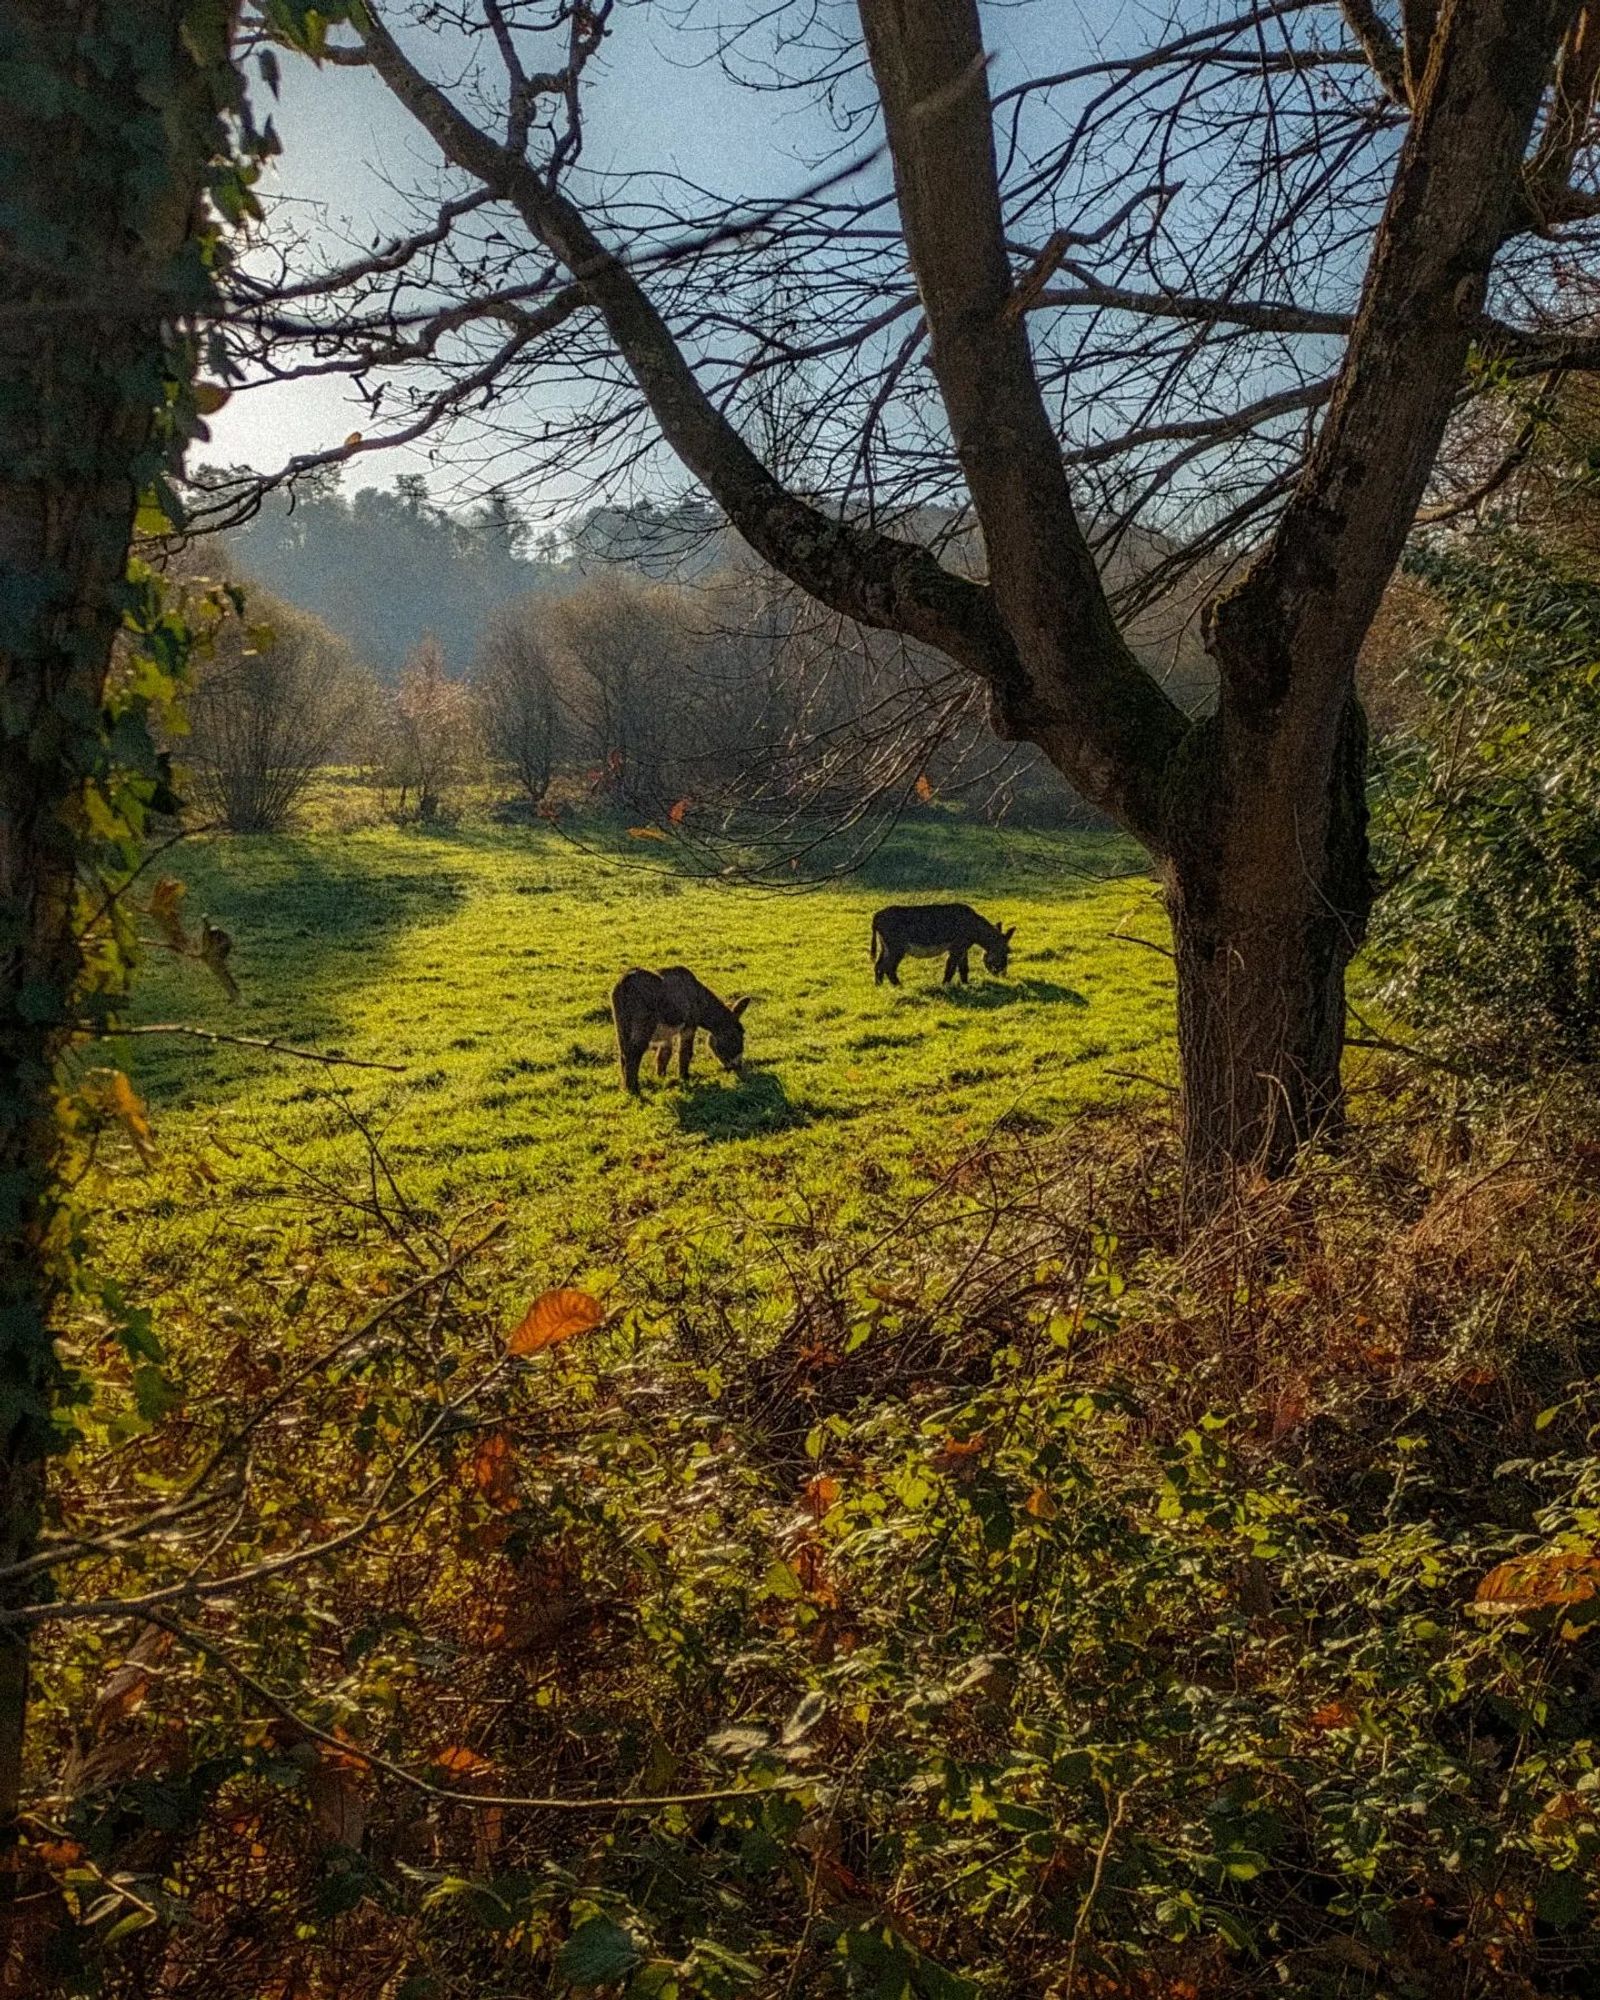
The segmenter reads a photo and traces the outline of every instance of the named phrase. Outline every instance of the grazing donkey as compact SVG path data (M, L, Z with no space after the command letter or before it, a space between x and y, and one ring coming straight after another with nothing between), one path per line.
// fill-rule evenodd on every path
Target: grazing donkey
M910 906L892 906L879 911L872 920L872 949L875 985L886 979L893 985L899 986L898 968L905 957L946 957L942 983L949 983L958 976L964 985L968 982L968 954L975 946L981 949L988 973L1001 978L1008 968L1010 943L1016 926L1001 930L963 903Z
M685 968L677 965L658 972L636 969L628 971L613 988L612 1003L624 1086L631 1095L640 1095L639 1067L648 1048L657 1048L657 1075L665 1075L673 1042L677 1041L680 1079L688 1079L697 1030L706 1030L715 1056L729 1071L738 1071L743 1063L744 1033L741 1017L749 1002L749 995L727 1005Z

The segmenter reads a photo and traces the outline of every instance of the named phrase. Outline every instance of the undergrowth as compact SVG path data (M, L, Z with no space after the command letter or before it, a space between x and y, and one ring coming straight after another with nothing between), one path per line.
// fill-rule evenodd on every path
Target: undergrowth
M1593 1457L1600 1147L1548 1123L1479 1131L1465 1160L1433 1144L1430 1111L1386 1086L1343 1157L1249 1194L1208 1233L1180 1241L1170 1137L1160 1118L1089 1116L1049 1143L1000 1130L952 1155L918 1198L892 1187L842 1234L802 1201L748 1219L777 1283L777 1320L664 1220L615 1262L601 1326L529 1357L509 1354L494 1211L420 1222L376 1151L349 1200L252 1233L228 1260L197 1256L137 1306L108 1293L76 1328L80 1433L58 1483L69 1599L100 1608L43 1625L34 1812L22 1886L38 1919L35 1981L84 1992L410 1999L583 1991L666 1996L1576 1995L1596 1990L1598 1481Z

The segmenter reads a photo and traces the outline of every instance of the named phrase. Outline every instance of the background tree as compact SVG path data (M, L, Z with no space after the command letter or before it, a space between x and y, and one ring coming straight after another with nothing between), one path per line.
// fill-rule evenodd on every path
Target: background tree
M406 814L408 795L415 793L414 817L429 824L448 811L454 790L466 775L478 742L478 721L470 688L448 676L441 646L435 635L426 635L407 660L390 708L390 778L400 789L400 812Z
M244 613L224 621L199 663L187 706L190 733L177 749L194 802L210 817L236 833L280 832L320 770L343 742L368 700L367 679L350 649L317 618L252 587L246 592Z
M494 616L486 633L474 682L487 755L506 769L528 802L536 806L544 800L566 743L553 664L541 634L542 611L536 600L517 601Z
M845 175L789 204L708 204L664 175L652 215L577 177L583 73L610 24L610 9L461 8L450 61L471 71L475 96L441 89L394 36L387 8L367 6L348 59L370 63L462 177L426 242L430 277L453 244L448 356L403 261L339 274L324 295L319 332L427 381L411 431L447 421L489 382L515 387L542 354L596 382L592 442L616 463L621 426L646 417L758 554L835 612L938 650L982 683L1000 735L1035 743L1082 795L1139 838L1159 862L1173 924L1190 1171L1209 1187L1246 1163L1280 1166L1339 1110L1345 967L1364 934L1373 894L1365 821L1365 729L1353 682L1359 649L1425 495L1446 424L1474 384L1474 351L1517 373L1593 363L1588 329L1564 323L1552 273L1596 214L1586 176L1597 60L1589 8L1564 0L1406 8L1399 27L1371 6L1279 0L1236 14L1197 0L1136 46L992 92L977 0L860 0L858 34L839 13L757 8L724 39L729 64L827 92L851 134L881 129L893 168L895 228L882 191ZM1208 564L1227 583L1205 621L1219 689L1215 714L1194 722L1133 653L1127 619L1165 583ZM728 414L753 374L805 364L815 384L781 479ZM1113 599L1104 559L1140 526L1176 527L1172 555ZM984 573L969 576L917 530L918 511L948 499L950 521L982 531ZM497 243L509 228L555 268L543 288L516 284ZM378 338L376 300L411 286L406 338ZM769 334L775 268L786 276L784 339ZM612 357L625 363L637 400L623 403ZM570 459L576 424L553 427Z

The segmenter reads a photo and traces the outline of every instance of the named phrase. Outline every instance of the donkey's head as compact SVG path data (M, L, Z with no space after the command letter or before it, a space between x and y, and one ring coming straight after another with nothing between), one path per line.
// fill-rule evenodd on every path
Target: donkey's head
M1003 929L994 926L990 939L983 945L984 966L992 976L1001 977L1007 972L1009 960L1010 943L1015 931L1015 926Z
M726 1070L737 1072L742 1067L744 1044L744 1033L741 1016L750 1003L751 996L742 996L725 1009L725 1016L709 1029L709 1037L713 1053Z

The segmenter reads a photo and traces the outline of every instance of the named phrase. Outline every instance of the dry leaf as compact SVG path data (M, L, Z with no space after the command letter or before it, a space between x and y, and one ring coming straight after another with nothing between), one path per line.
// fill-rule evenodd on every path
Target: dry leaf
M1524 1615L1574 1606L1592 1600L1600 1590L1600 1557L1584 1552L1564 1551L1515 1557L1491 1569L1478 1584L1470 1609L1481 1615Z
M682 824L692 805L691 799L684 797L676 801L669 810L668 817L671 824L675 826Z
M106 1094L109 1107L127 1131L142 1161L148 1166L155 1159L155 1147L145 1107L125 1074L120 1071L111 1071Z
M810 1480L805 1489L805 1502L818 1521L839 1498L842 1490L840 1482L830 1475L820 1475Z
M466 1746L451 1745L436 1753L432 1761L437 1768L457 1777L476 1775L493 1769L492 1761L483 1757Z
M1357 1711L1347 1702L1342 1700L1332 1700L1322 1705L1307 1717L1308 1727L1321 1731L1354 1728L1358 1721Z
M533 1302L524 1318L508 1339L508 1351L515 1355L532 1355L579 1334L593 1330L603 1322L605 1314L600 1302L587 1293L572 1289L554 1289L543 1294Z
M930 1464L934 1471L969 1475L975 1469L974 1462L985 1446L985 1434L981 1432L963 1442L950 1437L931 1457Z
M515 1453L511 1442L503 1432L493 1432L484 1437L474 1452L470 1468L472 1483L481 1497L496 1511L514 1511L519 1503L515 1479Z
M915 794L919 801L926 803L931 803L935 796L934 788L925 774L920 774L915 782Z
M663 829L655 826L635 826L627 829L629 837L636 840L645 840L666 841L669 837Z
M1024 1504L1024 1511L1033 1518L1044 1521L1054 1519L1059 1511L1057 1504L1045 1488L1037 1486L1030 1494Z

